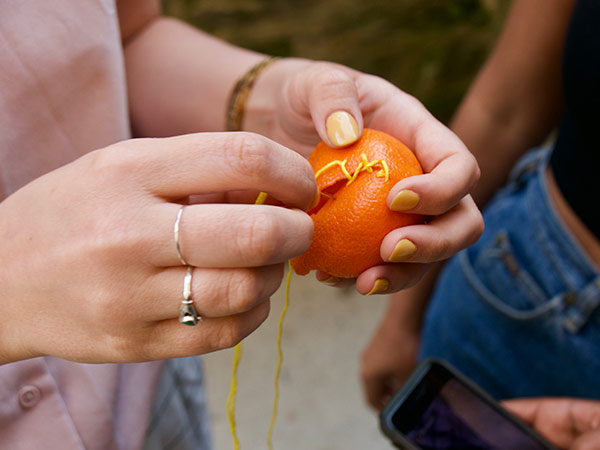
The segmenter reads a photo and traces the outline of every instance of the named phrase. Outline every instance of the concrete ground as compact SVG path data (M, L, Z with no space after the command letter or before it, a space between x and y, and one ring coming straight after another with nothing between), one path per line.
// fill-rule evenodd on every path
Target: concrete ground
M377 416L366 405L363 399L359 378L359 356L385 308L386 299L380 296L362 297L353 289L337 289L325 286L315 280L313 275L302 277L292 275L290 304L284 324L283 343L284 361L280 381L280 397L278 418L274 429L273 444L275 450L389 450L393 448L379 430ZM273 378L277 361L276 338L278 320L284 302L283 287L272 298L272 311L268 320L243 343L243 355L239 368L236 413L238 436L243 450L267 449L266 438L271 415L273 396ZM233 449L225 407L230 385L232 362L232 350L205 355L205 364L209 406L213 422L215 450Z

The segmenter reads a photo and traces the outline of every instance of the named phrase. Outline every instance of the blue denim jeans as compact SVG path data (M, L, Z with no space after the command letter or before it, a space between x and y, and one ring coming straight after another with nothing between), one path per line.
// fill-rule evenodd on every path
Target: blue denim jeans
M600 398L600 274L558 217L550 201L544 175L549 155L549 149L537 149L524 156L514 169L507 186L497 194L484 212L486 228L480 240L473 246L458 254L448 262L438 282L426 314L422 338L421 358L435 356L447 360L497 398L546 395Z

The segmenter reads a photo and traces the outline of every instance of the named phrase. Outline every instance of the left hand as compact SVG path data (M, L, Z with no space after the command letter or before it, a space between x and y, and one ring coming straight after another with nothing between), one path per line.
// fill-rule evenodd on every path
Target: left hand
M503 402L504 407L530 425L553 444L562 449L581 450L600 450L600 401L569 398L529 398L509 400Z
M389 281L389 289L378 294L395 292L415 284L421 278L429 263L443 260L475 242L483 231L483 219L469 192L478 180L480 172L476 160L457 136L432 116L420 102L383 79L356 71L334 63L316 62L290 58L277 61L260 76L249 99L245 125L246 129L264 134L308 157L317 142L321 140L332 146L347 145L358 139L364 127L378 129L396 137L414 151L425 173L402 180L392 188L387 200L388 207L400 192L408 190L418 195L418 203L402 211L430 216L427 225L413 225L394 230L384 238L380 250L382 259L388 262L397 243L404 238L410 240L416 248L412 254L396 260L394 264L381 264L365 271L355 280L359 293L369 293L377 279L384 278ZM350 131L334 137L335 125L327 127L328 119L334 112L346 112L356 120L357 133L353 135L351 126L339 127ZM259 111L265 111L265 105L276 105L266 121ZM352 121L342 115L346 126ZM320 280L328 277L324 274L318 274Z

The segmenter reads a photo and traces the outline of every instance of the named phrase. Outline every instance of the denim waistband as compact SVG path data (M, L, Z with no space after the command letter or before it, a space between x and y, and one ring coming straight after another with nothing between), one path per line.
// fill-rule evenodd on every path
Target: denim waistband
M600 324L600 274L593 263L563 222L554 207L547 187L546 170L551 152L550 148L543 147L529 153L517 165L511 174L510 183L513 188L526 185L525 201L528 215L535 230L535 235L544 254L539 257L547 259L554 268L557 275L569 289L562 294L566 307L564 325L573 332L577 332L594 313Z

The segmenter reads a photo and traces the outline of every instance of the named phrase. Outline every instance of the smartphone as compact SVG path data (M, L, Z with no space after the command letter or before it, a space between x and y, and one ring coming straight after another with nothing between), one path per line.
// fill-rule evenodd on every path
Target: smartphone
M526 424L506 410L488 394L446 362L436 359L427 359L421 363L403 386L383 409L380 415L380 423L382 430L397 448L410 450L449 449L522 450L558 450Z

